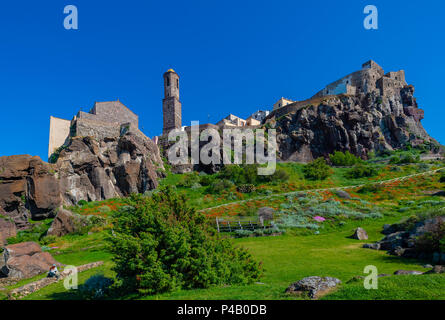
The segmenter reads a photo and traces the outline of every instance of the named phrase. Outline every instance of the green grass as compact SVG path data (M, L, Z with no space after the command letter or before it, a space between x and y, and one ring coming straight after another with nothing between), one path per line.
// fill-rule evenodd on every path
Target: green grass
M228 299L301 299L297 297L284 295L284 290L292 283L308 276L330 276L339 278L343 283L339 290L324 298L329 299L445 299L445 294L442 289L445 279L444 275L418 276L399 276L380 279L380 289L371 291L364 290L361 283L345 283L355 276L362 275L364 267L368 265L375 265L380 273L391 274L400 269L426 271L422 266L422 261L405 259L388 255L384 252L361 248L363 243L379 240L383 237L380 233L383 224L396 222L401 219L401 215L377 220L357 221L348 223L338 230L319 235L301 236L286 235L277 237L266 237L235 239L235 243L248 249L258 260L262 261L265 271L261 283L243 286L218 287L207 289L180 291L161 295L142 297L134 295L121 298L126 299L178 299L182 300L207 299L223 300ZM106 276L112 276L110 256L106 252L96 251L89 251L62 255L57 257L60 262L72 264L81 264L104 259L107 263L102 267L79 274L80 283L84 282L91 276L100 271L104 272ZM79 297L75 291L67 292L61 282L47 287L27 297L27 299L75 299ZM356 226L361 226L366 229L370 237L369 241L359 241L348 238Z
M398 269L426 271L421 265L425 262L390 256L385 252L361 248L364 242L371 243L384 237L380 232L384 224L399 222L402 218L429 207L421 204L426 200L441 200L423 195L421 190L433 190L442 186L436 177L417 179L407 186L393 187L400 193L383 201L374 201L380 193L387 193L386 189L373 193L360 194L351 192L362 199L370 200L381 209L384 217L377 220L346 220L344 225L332 225L326 222L318 235L308 232L291 231L282 236L234 239L234 243L248 249L258 261L262 261L264 268L264 276L259 283L246 286L230 286L196 290L180 291L161 295L142 297L135 295L120 297L124 299L243 299L302 299L298 297L285 295L284 291L290 284L308 276L330 276L339 278L343 283L338 290L323 298L325 299L445 299L445 275L395 276L379 279L379 290L365 290L361 282L345 283L353 277L363 275L363 269L368 265L375 265L380 273L391 274ZM83 283L90 277L102 271L106 276L113 277L111 255L106 252L105 243L106 231L100 229L97 233L79 235L68 235L57 239L55 243L48 245L56 248L50 251L59 262L68 265L80 265L101 260L106 263L102 266L79 274L79 285ZM399 166L400 171L394 171L388 166L376 165L379 169L379 177L348 180L345 175L349 168L333 168L334 174L325 181L304 181L302 170L304 165L293 163L284 163L277 166L291 174L288 183L283 184L271 183L264 186L274 193L295 191L289 187L309 189L357 184L378 180L385 180L400 176L416 173L417 165ZM202 200L206 194L206 187L196 189L177 187L179 191L186 194L191 204L200 209L234 201L222 195L218 195L208 200ZM25 299L80 299L78 292L65 290L62 281L30 295ZM93 202L83 206L74 207L78 213L87 215L96 213L101 206L108 205L114 210L121 204L117 198L101 202ZM358 226L365 228L370 238L366 241L359 241L348 238ZM183 175L175 175L170 173L161 181L161 185L175 185L181 180ZM46 275L40 275L31 279L24 280L7 289L11 289L41 278ZM354 207L359 199L344 202L345 206ZM261 194L255 193L243 195L243 199L257 197ZM273 201L283 202L288 201L284 198ZM408 207L404 201L414 201ZM407 206L406 210L397 211ZM0 291L0 298L4 297Z

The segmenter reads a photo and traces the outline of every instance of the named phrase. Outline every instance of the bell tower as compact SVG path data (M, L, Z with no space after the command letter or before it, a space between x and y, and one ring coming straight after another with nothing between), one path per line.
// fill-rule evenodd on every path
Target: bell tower
M182 124L182 107L181 103L179 99L179 76L173 69L169 69L163 76L164 80L164 88L163 111L163 135L167 135L172 130L181 128Z

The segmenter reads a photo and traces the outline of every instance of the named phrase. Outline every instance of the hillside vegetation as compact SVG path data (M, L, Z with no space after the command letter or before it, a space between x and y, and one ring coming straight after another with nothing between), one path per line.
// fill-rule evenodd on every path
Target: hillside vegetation
M19 233L17 237L9 239L10 243L25 241L37 241L61 263L77 265L101 260L105 262L103 266L81 273L79 290L66 291L61 283L56 283L29 295L25 299L96 299L100 298L121 299L303 299L283 293L288 285L308 276L329 276L339 278L343 282L339 289L322 299L445 299L445 275L399 276L386 277L380 280L378 290L365 290L362 282L353 281L358 276L363 276L364 266L375 265L380 273L391 274L400 269L407 270L428 271L423 266L430 262L392 256L383 251L364 249L363 244L382 240L383 225L396 223L430 210L439 210L445 207L445 198L433 194L445 189L445 172L436 170L445 166L442 161L421 161L417 151L408 151L413 156L402 163L392 158L406 159L407 151L386 155L377 156L367 161L356 161L347 156L344 164L339 154L332 162L319 160L313 164L279 163L275 174L267 178L256 175L256 166L230 166L214 175L199 173L175 174L167 173L160 188L131 199L113 199L91 203L82 202L67 209L81 215L98 217L96 222L74 234L57 238L45 236L51 220L35 222L35 228ZM176 197L187 199L187 206L205 216L209 234L215 233L215 218L229 221L256 220L258 208L269 207L276 211L271 227L275 232L224 233L217 236L231 245L232 252L242 248L255 261L261 264L262 276L258 273L252 273L249 281L230 282L228 277L206 281L206 285L186 285L171 275L162 275L164 289L131 291L118 280L125 264L124 256L117 260L118 251L127 252L131 242L129 237L127 244L110 249L110 237L126 235L125 224L116 225L116 217L125 218L130 206L136 209L135 199L153 209L157 206L153 199L160 199L166 187ZM369 240L363 241L350 238L357 226L367 230ZM131 237L151 239L153 234L148 227L138 233L133 233ZM158 221L147 215L144 223L166 224L168 215ZM7 290L37 280L37 276L6 288ZM179 229L165 229L161 234L180 234ZM218 266L217 274L222 275L226 267ZM131 261L131 252L127 263L137 265L141 262ZM143 280L146 284L157 279L148 277ZM146 209L141 209L137 217L146 214ZM191 240L176 238L184 243ZM97 288L101 288L101 294L97 296ZM5 299L7 291L0 292ZM174 276L185 273L179 270ZM342 193L337 190L346 186Z

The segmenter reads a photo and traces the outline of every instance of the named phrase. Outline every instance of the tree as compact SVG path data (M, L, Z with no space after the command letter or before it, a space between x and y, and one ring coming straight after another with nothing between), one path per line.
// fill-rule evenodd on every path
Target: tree
M325 159L323 158L319 158L309 163L303 168L303 172L305 176L307 179L316 180L323 180L329 177L333 173L331 168L327 165Z
M126 204L114 215L113 224L113 230L109 238L110 248L115 265L114 270L123 288L148 294L155 294L180 289L207 288L213 285L234 284L246 284L258 280L262 274L261 267L245 249L234 247L229 240L220 238L205 216L187 205L185 195L178 195L168 186L149 198L141 195L133 195L126 200Z
M360 163L363 161L361 159L355 156L348 151L347 150L344 154L343 152L335 151L334 154L330 155L329 157L331 161L334 166L352 166L356 164Z

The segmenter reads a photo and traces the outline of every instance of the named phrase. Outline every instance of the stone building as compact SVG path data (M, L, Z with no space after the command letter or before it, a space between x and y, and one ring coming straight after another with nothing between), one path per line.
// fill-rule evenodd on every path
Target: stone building
M283 97L277 101L273 106L273 110L275 110L279 108L283 107L290 104L294 103L295 102L289 99L287 99Z
M229 114L228 116L219 121L216 125L222 127L241 127L246 125L246 120L236 116L232 114Z
M258 110L258 111L252 114L248 119L251 119L249 118L259 121L261 123L270 113L270 111L266 110Z
M407 85L405 78L405 74L403 70L395 72L388 72L386 75L384 71L375 61L370 60L362 65L362 69L352 73L328 85L311 98L317 98L331 95L346 94L354 95L362 93L366 94L373 92L379 95L385 96L394 92L394 90L399 90Z
M105 138L111 138L118 137L125 131L131 130L143 135L138 128L138 116L118 100L116 101L96 102L90 112L79 111L71 121L50 116L50 132L48 152L48 158L61 147L69 142L69 138L76 136L88 136L93 137L98 140L102 140Z

